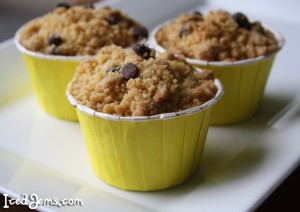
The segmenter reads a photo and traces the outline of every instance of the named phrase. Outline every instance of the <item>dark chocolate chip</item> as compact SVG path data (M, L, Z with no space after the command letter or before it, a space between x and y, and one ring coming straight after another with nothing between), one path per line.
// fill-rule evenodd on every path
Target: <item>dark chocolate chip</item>
M95 9L94 4L90 3L85 3L87 4L84 4L85 9L86 8Z
M265 31L263 27L260 22L256 21L257 22L253 22L252 25L252 30L256 31L263 35L265 34Z
M59 2L61 3L57 3L56 7L65 7L63 8L68 9L72 6L71 5L65 2Z
M123 18L121 14L119 12L115 12L113 13L109 16L107 20L110 25L115 25L119 23Z
M133 31L134 36L136 39L147 38L148 36L148 30L144 27L140 25L135 24L131 26L131 30Z
M53 45L58 46L62 44L63 42L62 38L58 35L54 34L50 36L48 40L48 42L50 45L55 44Z
M155 56L155 50L150 48L144 44L140 43L137 43L133 45L132 48L135 52L138 55L143 58L148 60L150 57L154 58Z
M203 21L203 14L199 11L195 11L191 14L192 15L188 17L186 22L190 22L190 23L194 22Z
M194 11L193 14L199 16L201 16L202 18L203 14L199 11Z
M119 71L121 67L119 66L114 66L110 67L108 70L107 68L107 72L112 72Z
M139 72L138 68L135 64L131 63L126 63L126 65L125 63L121 69L121 72L124 78L124 79L128 80L134 78L136 78L137 77Z
M244 28L248 30L251 30L252 26L247 17L247 16L242 13L238 12L239 13L236 13L232 16L236 23L237 23L239 27Z

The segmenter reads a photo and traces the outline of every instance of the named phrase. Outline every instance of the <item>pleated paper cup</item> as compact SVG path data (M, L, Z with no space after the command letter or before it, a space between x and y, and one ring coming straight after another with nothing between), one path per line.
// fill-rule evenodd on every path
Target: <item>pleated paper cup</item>
M69 92L71 83L67 92L67 96L71 104L76 108L92 166L97 176L110 185L126 190L141 191L161 190L175 186L185 181L197 170L201 156L203 151L213 106L223 96L223 89L219 80L215 80L218 91L215 97L201 106L175 113L169 113L152 116L132 117L121 117L98 112L87 107L79 104Z
M225 95L214 108L211 120L211 124L216 125L234 124L248 119L252 117L258 109L262 99L266 85L276 54L283 46L284 42L283 36L278 32L270 27L263 25L263 26L274 34L278 42L278 51L274 53L267 55L254 58L232 62L214 62L199 60L200 59L185 58L188 62L196 67L213 70L215 77L221 80L224 87ZM148 42L150 46L154 48L160 53L166 51L156 40L156 34L163 26L171 22L172 20L158 26L152 31Z
M92 56L59 56L47 55L27 50L20 42L20 33L21 29L16 33L14 41L19 51L23 54L23 58L28 71L30 75L34 90L38 100L39 104L44 111L51 115L62 119L74 121L79 121L76 113L75 108L70 105L65 95L65 92L68 84L72 78L76 68L80 63L81 60L86 59Z

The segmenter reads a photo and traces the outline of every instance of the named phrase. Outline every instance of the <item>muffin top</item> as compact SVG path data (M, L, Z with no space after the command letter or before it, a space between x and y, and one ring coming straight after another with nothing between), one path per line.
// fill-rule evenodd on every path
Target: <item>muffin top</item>
M212 70L206 70L198 71L190 65L181 57L167 52L155 58L155 51L142 44L136 44L130 49L126 49L113 45L103 47L95 58L84 61L78 66L73 78L70 92L79 103L89 107L99 112L120 116L148 116L171 112L176 112L198 106L203 104L214 97L218 89L214 83Z
M85 55L96 55L100 48L106 45L115 44L124 47L128 47L142 39L148 37L148 32L146 28L118 10L112 9L108 7L104 7L99 9L94 9L92 5L84 6L70 6L66 4L58 4L57 8L54 11L47 14L42 17L35 19L25 24L20 33L20 43L27 49L36 52L52 55L80 56Z
M208 61L237 61L256 57L276 52L278 49L278 43L273 34L267 29L262 26L259 21L250 22L244 14L240 13L231 14L227 11L220 10L211 12L206 16L204 16L198 11L191 14L182 14L174 21L162 27L155 36L158 43L172 53L181 54L186 57Z

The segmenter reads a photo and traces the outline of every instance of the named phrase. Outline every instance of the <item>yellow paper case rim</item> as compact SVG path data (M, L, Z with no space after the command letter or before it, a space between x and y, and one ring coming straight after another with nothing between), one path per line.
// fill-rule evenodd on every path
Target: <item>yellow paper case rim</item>
M85 59L89 59L95 57L95 55L76 56L72 56L54 55L49 55L37 52L34 52L27 49L20 43L20 39L21 39L20 33L22 30L24 26L24 24L16 33L14 37L14 42L20 52L24 53L37 58L52 60L56 60L71 61L80 61Z
M94 116L102 118L109 120L114 120L135 121L157 120L173 118L180 116L189 115L206 109L211 107L215 104L221 99L224 94L223 86L219 79L215 79L214 82L218 89L218 90L214 98L208 101L202 105L200 106L181 111L177 112L167 113L150 116L143 116L127 117L123 117L99 112L88 107L80 104L78 102L70 93L70 89L72 85L72 82L69 83L66 93L67 97L69 101L74 107L87 114L91 116Z
M243 60L235 61L207 61L198 59L188 58L186 56L186 60L190 63L198 65L207 66L230 66L241 65L245 65L253 63L264 60L270 57L271 57L282 49L284 45L285 41L284 37L283 36L280 32L269 26L265 24L262 24L264 28L268 29L270 31L274 34L276 39L278 43L278 49L276 52L266 55L260 56L255 58L251 58ZM151 32L148 41L149 45L153 48L154 48L160 52L164 52L167 50L159 44L158 43L156 39L156 35L159 30L164 26L174 21L176 19L171 19L155 27Z

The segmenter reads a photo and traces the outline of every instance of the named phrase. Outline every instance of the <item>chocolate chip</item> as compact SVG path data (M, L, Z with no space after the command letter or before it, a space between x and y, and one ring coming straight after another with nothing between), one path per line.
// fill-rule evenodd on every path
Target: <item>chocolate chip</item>
M114 66L110 67L108 70L107 68L107 72L112 72L119 71L121 67L119 66Z
M186 22L190 22L190 23L194 22L203 21L203 14L199 11L195 11L191 14L192 15L188 17Z
M134 36L136 39L147 38L148 36L148 30L144 27L140 25L134 24L131 26L131 30L133 31Z
M140 43L137 43L133 45L132 48L135 52L138 55L143 58L148 60L150 57L154 58L155 56L155 50L150 48L144 44Z
M236 13L232 16L235 21L238 25L239 27L244 28L248 30L251 30L252 27L251 24L248 19L247 16L246 17L243 13L237 12L239 13Z
M53 44L57 46L61 45L63 42L62 38L58 35L54 34L50 36L48 40L48 42L51 46Z
M256 21L257 22L253 22L252 25L252 30L256 31L263 35L265 34L265 31L263 27L260 22Z
M201 16L202 18L203 14L199 11L194 11L193 14L199 16Z
M65 2L59 2L61 3L57 3L56 7L65 7L63 8L68 9L72 6L71 5Z
M131 63L126 63L126 65L125 63L121 69L121 72L124 78L124 79L128 80L134 78L136 78L137 77L139 72L138 68L135 64Z
M108 18L107 20L110 25L115 25L119 23L123 18L121 14L117 11L117 12L112 13Z

